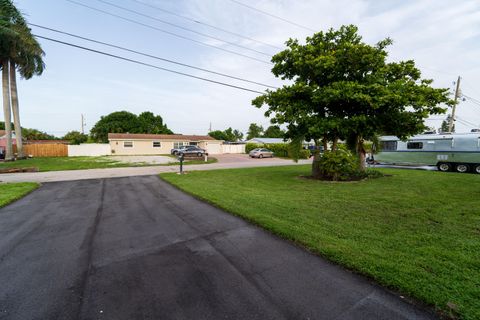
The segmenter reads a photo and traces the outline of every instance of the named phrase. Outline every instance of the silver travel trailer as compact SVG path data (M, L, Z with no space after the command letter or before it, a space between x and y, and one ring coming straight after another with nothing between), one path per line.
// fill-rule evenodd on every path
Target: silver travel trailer
M379 146L376 146L377 153L374 157L375 162L386 164L411 165L422 165L437 166L440 171L472 172L480 174L480 133L474 131L473 133L457 134L426 134L414 136L405 141L401 141L398 137L392 136L382 136L379 140Z

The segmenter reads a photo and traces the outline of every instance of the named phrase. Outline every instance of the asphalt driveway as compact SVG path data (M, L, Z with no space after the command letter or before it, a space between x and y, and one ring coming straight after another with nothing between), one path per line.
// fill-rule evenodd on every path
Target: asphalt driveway
M0 210L0 319L269 319L433 319L432 315L364 279L326 261L222 211L182 193L154 176L134 177L45 183L41 188L19 201Z

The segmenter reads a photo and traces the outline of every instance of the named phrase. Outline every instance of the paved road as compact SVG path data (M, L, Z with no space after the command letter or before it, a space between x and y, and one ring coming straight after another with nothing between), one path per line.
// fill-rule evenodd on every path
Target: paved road
M433 319L431 315L409 304L366 280L267 233L241 220L185 194L165 183L155 176L137 177L46 183L41 188L19 201L0 210L0 319L18 320L41 319L280 319Z
M124 177L148 175L153 175L165 172L179 172L179 166L148 166L146 167L132 167L118 168L96 169L45 172L23 173L0 174L0 183L15 182L40 182L71 181L75 180L103 178ZM197 165L188 165L183 168L187 171L204 170L255 167L276 166L302 164L310 164L312 160L301 160L295 164L292 160L276 158L250 159L246 154L226 154L214 156L219 159L218 163Z

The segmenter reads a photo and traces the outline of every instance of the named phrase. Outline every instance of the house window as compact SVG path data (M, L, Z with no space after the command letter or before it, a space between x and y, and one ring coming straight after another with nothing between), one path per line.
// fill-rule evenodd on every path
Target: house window
M174 142L174 149L177 149L183 146L187 146L190 144L187 142Z
M198 142L189 142L189 145L193 146L197 146L198 144Z
M397 141L382 141L381 144L381 150L384 151L396 151L397 149Z
M161 147L161 143L158 141L154 141L153 144L153 148L160 148Z
M407 142L407 149L422 149L423 147L423 142Z
M132 148L133 146L133 142L131 141L124 141L123 145L125 149L126 148Z

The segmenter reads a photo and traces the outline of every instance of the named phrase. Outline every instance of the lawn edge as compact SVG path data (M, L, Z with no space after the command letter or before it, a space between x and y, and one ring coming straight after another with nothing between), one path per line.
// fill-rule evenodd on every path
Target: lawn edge
M29 190L24 193L17 196L13 198L7 202L3 204L0 204L0 208L3 208L25 197L34 191L38 189L41 185L41 183L31 182L18 182L21 183L26 183L35 184L35 187ZM8 182L10 183L1 183L4 184L18 184L14 182L12 183Z
M161 180L167 183L176 189L185 193L216 208L241 219L259 228L280 239L287 241L291 244L311 254L326 260L326 261L339 267L346 271L363 277L373 285L379 287L396 296L403 301L423 309L432 315L439 317L439 319L458 319L457 317L448 315L448 310L441 309L435 305L427 303L419 298L414 297L409 294L402 291L402 289L382 282L369 275L351 267L345 265L316 250L301 242L297 241L286 235L276 232L241 214L230 210L208 199L184 189L163 178L162 175L173 174L170 172L165 172L157 175Z
M109 167L87 168L75 168L55 170L56 169L48 170L41 170L37 167L39 170L35 172L53 172L66 171L89 170L106 169L125 168L148 167L159 167L166 166L164 167L173 166L178 166L181 164L178 162L167 162L169 163L157 164L143 164L139 163L136 165L128 165L126 162L125 165L116 165ZM184 166L193 165L205 165L218 163L218 159L214 157L210 157L209 160L211 159L211 162L203 162L205 161L200 162L190 163L187 161L183 163ZM19 173L24 173L22 172L16 172ZM4 173L7 174L12 174L10 173ZM0 176L1 178L1 173Z

